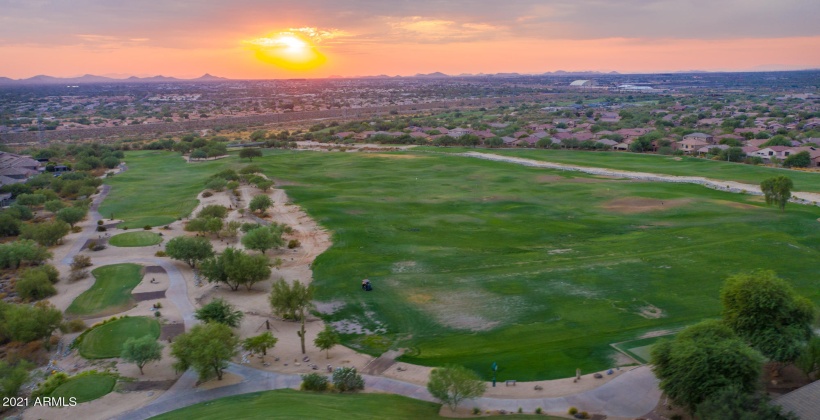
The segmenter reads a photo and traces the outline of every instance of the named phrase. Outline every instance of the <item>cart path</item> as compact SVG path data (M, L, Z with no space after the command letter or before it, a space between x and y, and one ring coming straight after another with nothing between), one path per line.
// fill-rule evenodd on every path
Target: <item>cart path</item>
M595 175L634 179L648 181L695 184L718 190L736 193L746 193L754 195L763 195L758 185L749 184L733 181L716 180L704 177L667 175L661 174L610 169L555 163L523 158L506 156L488 153L474 152L467 152L454 155L518 164L526 166L567 171L575 171ZM791 202L802 204L816 205L820 206L820 193L793 191ZM817 180L820 181L820 175Z

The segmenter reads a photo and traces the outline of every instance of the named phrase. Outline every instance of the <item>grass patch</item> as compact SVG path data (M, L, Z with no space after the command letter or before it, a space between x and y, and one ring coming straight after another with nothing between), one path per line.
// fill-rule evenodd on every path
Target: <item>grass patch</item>
M125 341L130 338L138 338L147 335L158 338L160 334L160 324L156 320L145 317L123 317L97 326L87 332L79 345L79 352L85 359L98 359L119 357L122 351L122 347Z
M417 150L451 153L478 152L525 158L556 163L640 172L645 172L681 176L700 176L718 180L736 181L751 184L758 184L771 176L786 175L794 181L794 191L820 192L820 173L811 173L785 169L709 160L690 156L679 157L650 154L610 152L597 152L570 150L508 149L444 148L430 147L422 147Z
M673 334L669 335L650 337L613 344L612 346L631 357L640 363L648 363L651 355L651 350L656 343L674 338Z
M201 420L234 418L251 419L269 419L273 415L278 419L323 419L334 420L347 418L364 419L412 419L439 418L438 413L440 405L396 395L380 394L330 394L302 392L288 389L247 394L223 398L173 411L153 418L157 420L182 419L196 418Z
M333 246L317 258L312 267L318 300L345 302L336 313L323 315L327 322L356 324L369 332L361 334L350 331L342 336L346 345L374 354L388 346L414 349L401 360L426 365L460 364L490 379L492 362L499 363L498 379L532 380L571 377L579 366L585 373L613 367L615 351L609 344L628 341L653 331L679 328L719 314L719 291L726 276L756 268L775 270L803 295L820 304L820 289L813 283L820 266L820 208L790 205L785 213L764 205L759 197L721 192L696 185L626 181L439 154L409 152L420 159L366 158L359 154L266 151L266 156L255 161L269 176L286 181L287 194L333 235ZM129 172L136 176L153 166L131 160ZM361 292L360 279L367 277L375 284L374 292ZM163 185L146 182L142 187L164 197ZM135 217L141 207L152 211L153 201L133 202ZM593 157L586 164L593 167L602 154L578 152L578 156ZM615 199L621 208L640 207L641 211L612 211ZM235 166L238 159L223 159L225 167ZM772 170L731 164L737 169Z
M69 379L68 382L61 385L51 393L50 397L64 398L67 400L72 397L76 398L78 403L81 403L94 400L103 396L111 392L116 384L116 379L113 375L107 374L93 373L95 374L82 374Z
M130 307L134 303L130 293L140 282L142 278L141 265L129 263L98 267L91 272L96 280L90 289L84 292L73 301L66 311L68 315L87 316L121 312L122 310Z
M159 235L155 233L142 231L143 232L131 232L119 234L114 236L109 239L109 244L113 246L122 247L142 247L154 245L161 243L163 238Z

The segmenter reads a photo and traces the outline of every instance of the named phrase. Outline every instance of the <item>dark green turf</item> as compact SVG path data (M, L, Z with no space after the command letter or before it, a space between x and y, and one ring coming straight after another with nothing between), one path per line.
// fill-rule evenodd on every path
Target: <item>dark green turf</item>
M98 267L91 272L95 279L95 283L73 301L66 311L67 314L72 315L86 316L117 313L130 308L133 303L131 292L140 282L142 278L142 266L130 263Z
M116 379L113 375L105 374L87 374L71 378L65 383L61 385L52 392L50 397L63 398L67 401L70 398L76 398L76 403L81 403L94 400L103 396L111 392L116 383Z
M138 338L148 335L158 339L160 332L160 325L156 320L145 317L124 317L95 327L84 335L79 347L80 354L87 359L95 359L119 357L122 351L122 347L128 338Z
M158 244L162 242L162 237L155 233L147 231L138 231L134 232L129 232L116 235L109 239L109 244L118 247L144 247Z

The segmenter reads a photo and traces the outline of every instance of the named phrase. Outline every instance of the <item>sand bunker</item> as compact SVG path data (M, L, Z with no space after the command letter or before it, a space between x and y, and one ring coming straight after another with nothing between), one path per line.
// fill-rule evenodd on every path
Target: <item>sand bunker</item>
M607 210L622 213L640 213L654 211L666 210L690 203L692 199L680 199L664 200L648 198L630 197L625 197L608 201L602 206Z

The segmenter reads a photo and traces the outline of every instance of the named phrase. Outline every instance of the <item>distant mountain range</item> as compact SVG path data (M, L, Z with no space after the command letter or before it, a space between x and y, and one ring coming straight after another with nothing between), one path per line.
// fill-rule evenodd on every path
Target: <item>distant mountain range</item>
M58 85L63 84L67 85L80 84L107 83L146 83L169 82L200 82L223 81L230 79L214 76L206 73L202 76L194 79L181 79L173 77L168 77L159 75L155 76L142 78L134 76L128 78L122 79L87 74L83 76L70 78L62 78L44 75L39 75L25 79L12 79L5 77L0 77L0 86L5 85Z

